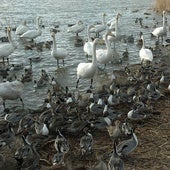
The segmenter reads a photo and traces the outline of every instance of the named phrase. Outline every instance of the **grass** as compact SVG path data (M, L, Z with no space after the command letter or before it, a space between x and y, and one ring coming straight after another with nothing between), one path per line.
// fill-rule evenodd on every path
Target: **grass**
M166 11L170 11L170 0L155 0L154 9L158 12L160 12L164 10Z

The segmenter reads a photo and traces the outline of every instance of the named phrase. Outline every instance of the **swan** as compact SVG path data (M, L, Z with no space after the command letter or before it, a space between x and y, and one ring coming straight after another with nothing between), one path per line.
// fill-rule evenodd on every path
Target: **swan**
M115 49L115 45L116 41L120 41L121 39L121 35L120 30L118 26L118 21L120 16L122 16L119 12L116 16L115 31L112 31L112 34L114 35L109 35L108 38L109 43L110 41L110 45L113 41L114 45L114 49ZM110 30L114 29L112 28L113 26L113 22L109 28Z
M98 36L99 38L99 33L105 30L106 28L105 17L108 16L104 13L103 12L103 17L102 24L98 24L94 26L95 27L90 29L90 33L95 33L97 38Z
M40 18L42 17L38 16L37 19L37 29L31 30L26 31L26 32L21 35L20 34L20 38L31 39L31 40L36 38L42 34L42 32L40 26Z
M78 33L82 32L85 28L85 27L82 21L80 20L78 20L76 24L68 28L67 32L70 33L76 33L77 38L78 37Z
M143 44L142 47L139 52L139 56L141 60L142 64L143 62L144 61L148 61L152 62L153 60L153 54L151 50L146 48L145 49L145 44L143 35L141 35L142 43Z
M59 68L59 61L60 59L63 60L63 66L64 64L64 60L68 55L68 53L66 49L64 48L57 48L56 44L55 33L53 32L52 31L51 35L53 39L53 45L51 53L51 57L52 56L57 59L57 65Z
M9 81L1 83L0 84L0 97L1 97L3 101L3 105L5 109L5 101L8 100L15 100L19 98L22 103L22 105L24 105L23 101L21 97L21 96L23 92L23 88L24 86L22 82L17 80L13 80L15 81L9 82Z
M8 26L7 30L7 34L9 42L8 43L4 43L0 45L0 59L3 59L4 62L4 59L8 57L9 55L13 53L13 52L16 48L16 47L13 42L11 36L11 30Z
M162 42L163 40L163 36L166 35L167 29L166 31L165 18L165 11L163 11L163 26L162 27L158 27L153 30L151 34L156 37L158 38L158 42L159 41L159 37L162 37Z
M78 88L79 79L82 78L90 78L91 80L91 86L92 88L93 78L97 68L96 52L96 46L97 42L101 41L98 39L100 38L96 38L93 42L93 49L92 62L86 63L79 63L77 67L77 81L76 88Z
M17 35L21 35L28 31L29 29L27 25L26 26L26 21L25 19L23 24L18 26L16 29L15 34Z
M112 50L110 45L109 44L108 40L108 36L111 32L112 31L108 30L104 37L106 46L106 49L97 49L96 52L96 58L98 63L103 64L106 66L107 63L113 59L113 50Z
M93 51L92 48L93 44L92 40L90 36L90 29L94 27L93 25L89 25L87 29L87 31L88 41L86 42L85 43L83 47L83 50L87 57L90 56L92 56Z

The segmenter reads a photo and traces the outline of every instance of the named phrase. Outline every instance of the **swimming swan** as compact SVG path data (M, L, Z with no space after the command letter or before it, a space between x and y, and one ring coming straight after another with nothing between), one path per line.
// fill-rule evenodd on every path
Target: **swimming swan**
M22 105L24 105L23 101L21 97L21 94L22 96L24 86L22 82L17 80L10 82L9 81L1 83L0 84L0 97L1 97L3 101L3 105L5 109L5 101L8 100L15 100L19 98L22 103Z
M37 19L37 29L31 30L26 31L26 32L19 36L22 38L29 39L31 39L31 40L36 38L42 34L42 32L40 26L40 18L42 17L38 16Z

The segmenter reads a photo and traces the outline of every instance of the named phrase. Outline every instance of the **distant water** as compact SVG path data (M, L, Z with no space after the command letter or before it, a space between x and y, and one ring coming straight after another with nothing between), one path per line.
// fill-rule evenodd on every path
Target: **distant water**
M57 35L57 46L66 48L69 52L69 56L65 61L65 66L57 71L56 60L50 56L50 50L45 50L39 53L34 50L24 50L24 49L13 32L12 36L15 42L19 44L19 48L10 56L10 61L13 63L18 63L23 62L25 66L29 66L29 62L28 57L41 55L42 59L39 63L33 63L33 71L34 79L38 79L41 73L41 69L45 69L50 75L55 77L63 86L67 86L74 91L76 83L76 68L79 62L86 62L86 58L83 52L83 47L75 47L74 44L75 35L67 32L68 24L73 24L80 19L87 25L102 21L102 13L107 13L106 20L112 19L118 12L122 14L120 21L120 25L121 33L126 36L133 35L135 39L135 43L132 44L123 42L117 43L116 48L117 56L121 57L123 52L127 47L130 54L129 59L120 64L116 64L114 63L108 64L106 71L108 76L111 74L112 70L121 68L128 63L138 63L139 59L138 55L139 47L136 46L136 42L139 37L139 32L143 31L146 41L146 45L151 46L155 43L150 38L150 33L153 29L152 27L154 24L153 18L160 22L159 25L163 24L162 23L161 15L154 12L153 7L154 0L106 0L108 1L102 0L29 0L25 1L21 0L1 0L0 11L0 25L2 32L5 26L9 25L16 28L24 19L27 20L29 28L34 28L36 16L42 16L42 21L45 27L42 31L42 36L37 38L35 42L47 41L52 40L50 33L50 28L52 28L56 25L59 25L60 32ZM42 104L47 91L48 86L33 92L33 82L25 83L24 97L23 95L24 101L28 107L36 108ZM105 74L100 73L96 73L94 84L96 86L98 82L105 81L106 77ZM80 90L83 91L88 88L91 80L80 80ZM140 17L143 18L143 24L148 27L141 28L140 25L135 23L135 19ZM84 40L86 37L86 29L79 36ZM8 101L7 106L18 103L19 101ZM23 71L17 71L18 78L22 76ZM151 14L149 16L145 13Z

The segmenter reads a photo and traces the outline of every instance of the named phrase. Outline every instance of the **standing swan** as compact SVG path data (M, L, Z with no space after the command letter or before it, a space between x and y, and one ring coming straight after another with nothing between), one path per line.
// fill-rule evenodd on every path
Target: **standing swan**
M56 44L55 33L53 32L52 31L51 35L53 39L53 45L51 53L51 57L52 56L57 59L57 65L59 68L59 59L63 60L63 67L64 65L64 60L68 55L68 53L66 49L64 48L57 48Z
M4 109L5 107L5 101L8 100L15 100L19 98L21 100L22 104L23 105L24 105L23 101L21 97L21 96L23 92L23 88L24 86L22 82L17 80L10 82L7 81L7 82L0 83L0 97L2 98L3 102Z
M91 86L92 88L93 78L96 71L97 66L96 53L96 45L98 41L99 43L99 38L96 38L93 42L93 49L92 62L88 63L79 63L77 67L77 81L76 88L78 88L79 79L82 78L87 78L89 79L90 77L91 81Z
M20 37L26 39L31 39L32 40L36 38L42 34L42 32L40 26L40 18L42 17L38 16L37 19L37 29L31 30L29 30L22 34Z
M153 32L152 31L152 35L157 37L158 39L159 42L159 37L162 37L162 43L163 41L163 36L166 35L167 29L166 31L165 18L165 11L163 11L163 25L164 26L155 28Z
M7 58L11 53L12 55L12 53L15 49L16 48L12 40L11 35L11 29L9 28L7 28L7 34L9 42L10 43L4 43L0 45L0 59L3 59L3 62L5 58Z
M87 29L87 32L88 40L89 41L85 42L83 49L83 50L88 58L88 56L92 56L93 50L92 48L93 44L92 40L90 36L90 29L94 27L93 25L89 25Z
M106 66L107 63L113 59L113 50L112 50L110 45L108 41L108 35L109 35L111 31L109 30L108 30L105 35L104 38L106 46L106 49L100 49L96 50L96 58L98 63L103 64Z
M143 43L141 44L143 44L142 47L139 52L139 56L141 60L142 63L146 61L152 62L153 60L153 54L151 50L146 48L145 49L145 44L143 35L141 35L141 39Z

